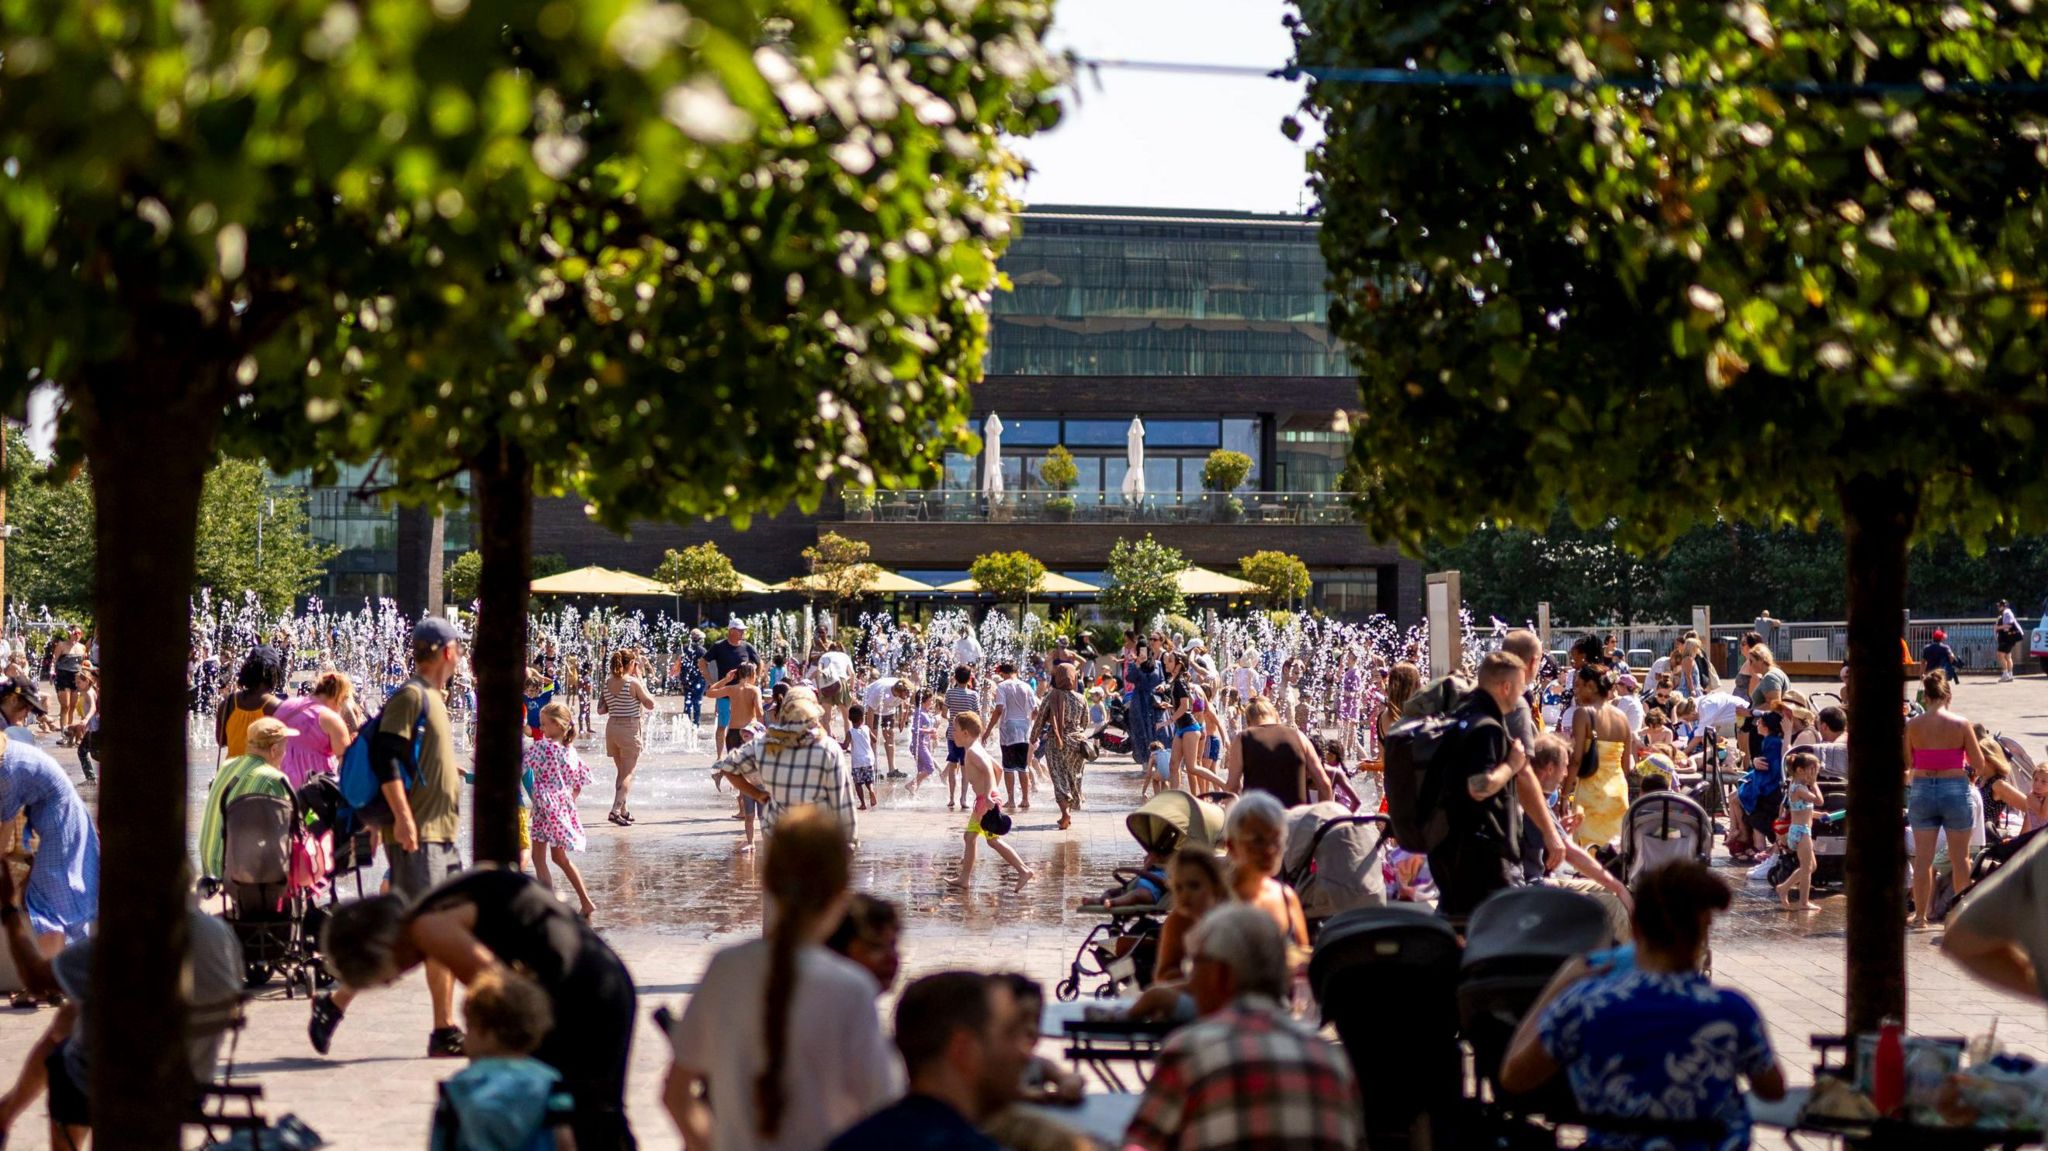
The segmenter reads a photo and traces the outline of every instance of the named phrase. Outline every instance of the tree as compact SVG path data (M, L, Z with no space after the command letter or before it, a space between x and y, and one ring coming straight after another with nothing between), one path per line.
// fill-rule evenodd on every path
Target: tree
M6 593L20 613L33 617L45 606L60 617L75 617L92 609L95 577L94 518L90 479L82 474L68 474L44 464L31 453L24 433L10 425L7 429L7 522L15 530L6 543Z
M194 6L159 0L115 6L15 5L7 14L0 96L0 156L7 157L6 194L0 197L0 411L21 419L29 390L50 383L63 390L58 468L88 459L96 509L95 617L103 636L102 898L89 995L94 1138L110 1148L175 1148L189 1084L176 957L186 952L186 892L178 884L186 834L185 702L178 691L188 650L186 595L194 580L203 479L224 440L240 453L300 436L292 427L331 398L303 387L341 362L336 324L380 325L388 292L412 292L405 224L426 215L460 228L478 192L513 184L528 144L508 111L526 87L498 47L537 5L501 0L436 6L375 4L367 22L359 6L240 0ZM594 58L608 50L596 21L557 21L560 36L581 38Z
M482 570L482 556L476 551L466 551L446 567L444 573L445 590L450 603L465 604L472 602L475 598Z
M877 570L869 560L871 549L869 544L828 531L821 534L817 544L804 548L801 553L811 570L805 582L806 592L822 599L829 605L835 616L848 604L867 594Z
M977 557L970 566L969 574L985 594L989 594L999 603L1018 603L1027 601L1033 592L1038 590L1046 574L1046 568L1038 559L1023 551L987 553Z
M711 540L681 550L669 549L653 575L656 580L670 585L682 597L698 605L698 619L704 619L704 605L726 603L737 599L743 591L739 575L730 559Z
M1263 550L1241 558L1239 565L1241 578L1261 586L1262 590L1258 597L1261 603L1268 608L1284 608L1309 593L1312 583L1307 565L1295 555L1272 550Z
M1305 105L1328 132L1311 163L1332 282L1331 331L1357 351L1363 396L1354 447L1402 498L1369 505L1370 526L1417 549L1430 531L1465 531L1480 519L1538 524L1560 494L1583 526L1614 520L1618 543L1652 551L1709 518L1809 529L1838 515L1845 542L1851 674L1860 697L1895 700L1904 689L1898 655L1909 543L1920 523L1950 526L1971 544L2040 524L2048 478L2032 461L2048 391L2037 327L2045 302L2039 104L1978 85L2031 81L2048 57L2048 10L1974 2L1920 5L1761 0L1736 6L1618 5L1595 11L1573 0L1439 7L1420 20L1409 4L1298 0L1297 62L1305 68L1411 59L1419 70L1479 74L1494 87L1312 83ZM1896 831L1904 769L1899 709L1861 708L1851 754L1848 1028L1863 1032L1904 1011L1902 846Z
M1202 482L1205 489L1212 492L1225 493L1233 491L1244 483L1252 470L1253 462L1250 457L1244 453L1226 449L1213 450L1206 459L1202 472Z
M206 474L198 524L195 588L211 588L221 599L237 601L251 591L267 612L283 612L317 585L326 565L339 550L315 541L311 533L307 494L303 488L273 484L261 465L245 460L222 460Z
M519 718L532 501L537 492L575 491L614 529L639 519L747 518L794 503L810 512L831 488L930 483L944 448L968 443L966 387L981 373L996 258L1009 232L1008 177L1021 170L1004 141L1055 121L1057 68L1041 45L1050 0L739 1L663 11L682 31L649 17L649 5L598 7L565 31L558 6L517 6L484 63L499 72L475 115L510 127L518 143L486 158L502 178L466 189L461 213L411 212L393 226L413 263L410 280L389 282L358 323L337 326L313 402L271 412L280 421L311 419L320 434L292 462L331 470L334 460L380 457L400 498L445 502L448 477L470 476L481 567L474 662L479 690L475 843L480 859L515 859Z
M1148 533L1141 541L1119 539L1112 547L1106 566L1110 581L1099 599L1105 612L1143 627L1158 613L1178 613L1184 610L1185 602L1175 578L1190 565L1178 550L1159 543Z

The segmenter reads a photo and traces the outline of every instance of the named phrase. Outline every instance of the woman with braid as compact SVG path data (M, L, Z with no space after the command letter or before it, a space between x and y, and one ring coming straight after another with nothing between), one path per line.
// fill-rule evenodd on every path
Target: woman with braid
M671 1035L674 1057L663 1100L682 1131L686 1147L733 1151L819 1151L839 1132L896 1099L903 1091L903 1076L874 1007L878 986L867 970L824 947L849 903L850 853L836 820L816 807L800 807L782 816L767 846L762 875L771 926L766 937L724 949L715 956Z

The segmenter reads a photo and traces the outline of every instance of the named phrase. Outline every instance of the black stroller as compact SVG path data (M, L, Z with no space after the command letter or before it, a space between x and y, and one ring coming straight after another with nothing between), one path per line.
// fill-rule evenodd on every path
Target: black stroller
M1569 960L1615 943L1610 919L1598 901L1586 895L1555 887L1530 886L1500 890L1479 905L1470 918L1457 989L1457 1004L1462 1034L1473 1052L1475 1076L1505 1112L1569 1113L1573 1106L1569 1088L1561 1081L1529 1098L1506 1098L1498 1086L1498 1074L1514 1031L1558 970Z
M1687 859L1709 864L1714 840L1713 820L1703 806L1687 796L1671 791L1652 791L1630 804L1625 818L1620 853L1622 881L1632 887L1640 875L1666 864Z
M294 851L303 829L295 799L267 794L248 794L227 802L222 810L223 866L218 888L224 897L223 919L232 926L243 951L246 983L251 989L266 984L275 976L283 976L287 999L303 984L309 988L318 963L314 941L305 928L313 893L302 883L293 882Z
M1081 912L1105 915L1107 920L1096 924L1082 940L1071 963L1069 976L1055 985L1055 993L1062 1002L1079 998L1085 978L1102 978L1092 991L1097 998L1114 999L1125 990L1147 987L1153 980L1163 915L1170 909L1165 897L1140 905L1108 906L1102 903L1083 904ZM1190 843L1214 851L1221 841L1224 819L1221 807L1178 789L1157 794L1125 818L1128 831L1149 856L1166 857ZM1141 875L1140 869L1117 869L1114 873L1118 888L1127 888Z
M1413 904L1358 909L1335 916L1324 925L1309 965L1309 982L1325 1022L1333 1024L1352 1063L1363 1102L1365 1145L1376 1149L1453 1146L1463 1093L1463 1065L1457 1039L1456 964L1460 944L1448 922Z

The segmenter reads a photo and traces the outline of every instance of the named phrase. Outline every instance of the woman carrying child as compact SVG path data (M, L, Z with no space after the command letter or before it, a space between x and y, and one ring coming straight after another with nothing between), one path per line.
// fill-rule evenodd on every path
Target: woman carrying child
M569 853L585 850L586 842L576 805L582 788L590 783L591 773L574 748L575 730L572 711L565 702L552 700L540 710L541 739L529 740L524 750L525 766L533 781L532 831L534 873L541 886L554 891L549 865L550 859L564 874L579 899L581 917L588 921L597 910Z

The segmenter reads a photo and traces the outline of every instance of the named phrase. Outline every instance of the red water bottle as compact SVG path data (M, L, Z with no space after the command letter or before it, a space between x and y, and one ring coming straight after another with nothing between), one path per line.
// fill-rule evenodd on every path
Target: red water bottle
M1887 1019L1882 1022L1874 1058L1871 1099L1879 1114L1888 1117L1897 1113L1903 1104L1904 1092L1904 1059L1901 1024L1895 1019Z

